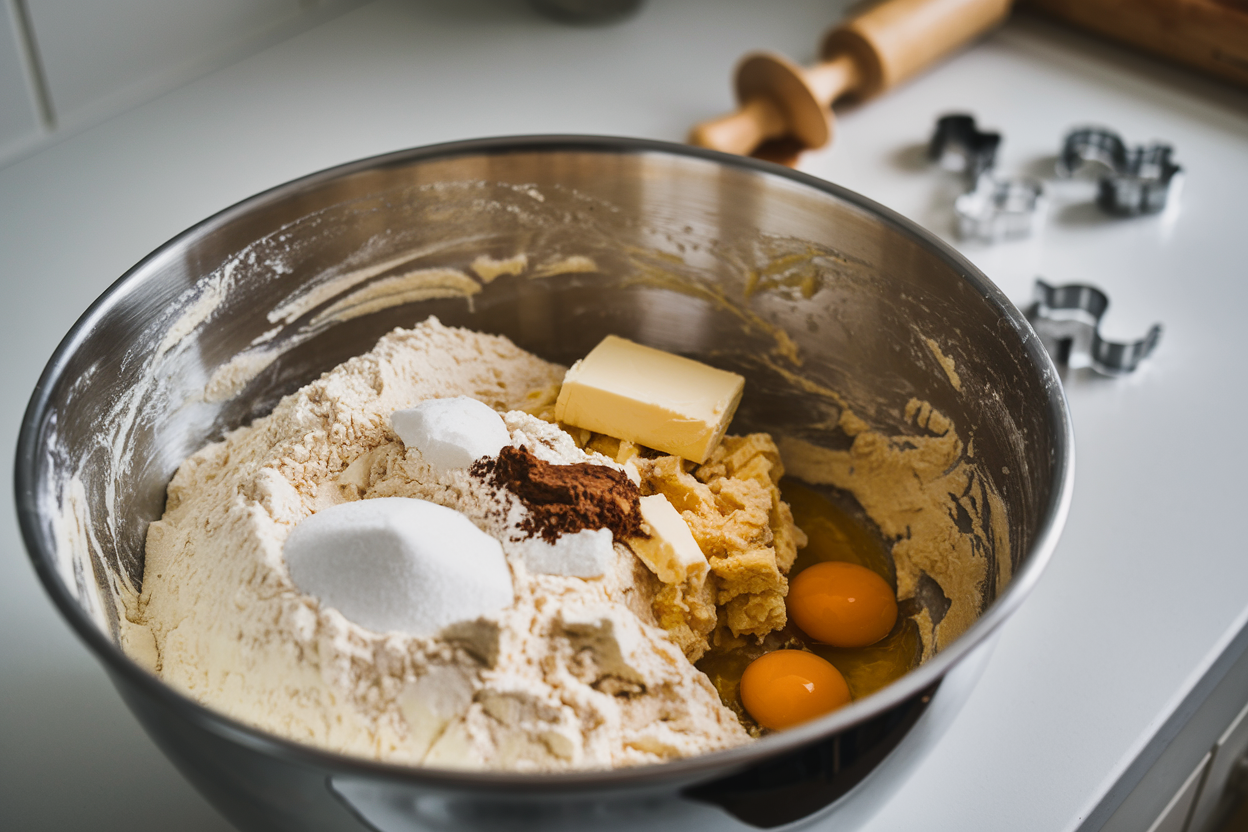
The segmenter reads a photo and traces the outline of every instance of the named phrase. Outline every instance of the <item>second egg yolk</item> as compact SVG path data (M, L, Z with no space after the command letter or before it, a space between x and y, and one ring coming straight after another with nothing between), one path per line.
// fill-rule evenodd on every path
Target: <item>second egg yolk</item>
M775 730L785 729L823 715L848 703L851 698L848 686L840 672L830 663L818 656L801 650L781 649L761 656L748 666L741 677L740 690L742 705L761 726Z
M876 573L860 565L844 562L823 562L811 566L802 571L792 580L787 600L789 616L801 630L818 641L837 647L848 648L863 647L881 640L892 630L898 615L897 599L888 583Z

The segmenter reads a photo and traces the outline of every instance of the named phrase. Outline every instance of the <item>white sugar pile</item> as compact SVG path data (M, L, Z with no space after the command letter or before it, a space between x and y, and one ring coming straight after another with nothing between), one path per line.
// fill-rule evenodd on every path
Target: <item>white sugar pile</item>
M284 545L284 555L293 581L300 589L339 611L349 620L378 632L399 632L418 637L432 636L451 624L493 614L511 605L514 597L511 575L499 542L475 526L463 513L424 500L392 496L346 503L327 508L297 524Z

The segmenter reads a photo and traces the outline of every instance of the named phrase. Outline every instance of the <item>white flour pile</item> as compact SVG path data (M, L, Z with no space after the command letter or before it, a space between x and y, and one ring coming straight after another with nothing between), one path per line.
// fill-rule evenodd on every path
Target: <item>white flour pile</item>
M123 644L165 681L215 710L266 730L328 749L391 761L455 767L540 771L637 765L716 750L746 742L748 736L711 686L656 624L651 607L658 580L620 543L605 576L588 579L528 572L523 544L507 538L524 506L461 468L435 468L397 438L390 426L391 413L434 397L470 396L502 413L511 443L550 463L596 462L619 469L605 457L580 450L565 432L525 412L550 406L565 368L539 360L501 338L445 327L432 318L413 329L391 332L369 353L351 360L281 402L274 412L187 459L169 485L166 515L150 527L142 594L127 616ZM500 613L455 625L427 639L367 630L295 588L283 557L283 545L294 526L321 508L371 497L417 497L456 509L484 531L501 539L515 590L515 602Z

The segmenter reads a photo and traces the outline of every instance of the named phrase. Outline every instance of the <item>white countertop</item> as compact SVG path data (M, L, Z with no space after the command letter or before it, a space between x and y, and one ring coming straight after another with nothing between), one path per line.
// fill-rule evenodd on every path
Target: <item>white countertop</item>
M1115 221L1092 209L1088 184L1052 188L1054 204L1039 238L995 246L957 245L1020 305L1028 302L1033 278L1097 284L1113 298L1102 332L1109 338L1136 339L1156 320L1166 327L1158 354L1133 377L1111 380L1074 372L1067 383L1078 442L1074 505L1060 547L1034 593L1005 627L979 684L945 738L868 829L1074 830L1089 816L1248 619L1248 549L1241 534L1248 433L1237 424L1248 405L1238 326L1247 306L1248 93L1032 19L1022 18L912 84L839 116L835 145L804 158L800 168L866 194L950 238L955 179L923 163L920 151L938 114L966 110L1005 135L998 171L1045 175L1068 127L1089 122L1109 125L1131 143L1167 139L1187 173L1179 212ZM692 123L730 108L730 67L748 49L773 48L806 62L843 3L653 0L632 20L605 28L571 28L539 18L518 0L388 0L352 11L0 170L1 374L11 397L0 405L6 471L26 400L57 342L91 301L136 261L179 231L245 196L321 168L404 147L486 135L565 132L628 135L679 141ZM147 741L92 659L55 612L28 565L11 508L0 517L0 826L17 829L220 830L228 828Z

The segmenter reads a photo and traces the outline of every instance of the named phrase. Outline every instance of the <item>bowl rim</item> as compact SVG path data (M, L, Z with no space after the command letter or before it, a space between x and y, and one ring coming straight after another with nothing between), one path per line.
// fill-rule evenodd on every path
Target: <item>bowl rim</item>
M1054 550L1069 511L1074 479L1073 423L1058 372L1025 316L974 264L934 234L888 208L832 182L773 163L675 143L628 137L558 134L505 136L447 142L385 153L326 168L254 194L193 225L156 248L116 280L81 315L57 347L38 380L22 419L16 451L14 481L19 524L26 549L44 588L69 624L110 672L200 728L283 761L351 775L458 789L541 793L598 787L605 789L651 787L719 778L842 732L887 711L928 690L1007 619L1036 584ZM379 761L326 750L263 731L220 713L184 695L135 663L95 624L63 582L52 561L53 544L40 518L36 476L43 450L38 441L47 420L50 399L75 351L98 322L161 262L195 240L258 209L270 206L308 189L359 173L459 157L563 152L672 156L699 160L793 183L838 198L892 226L953 268L1012 324L1045 384L1055 454L1051 490L1029 559L1014 573L1006 589L968 629L932 659L876 693L817 720L733 748L649 765L538 774L437 768Z

